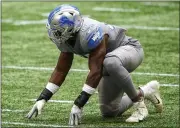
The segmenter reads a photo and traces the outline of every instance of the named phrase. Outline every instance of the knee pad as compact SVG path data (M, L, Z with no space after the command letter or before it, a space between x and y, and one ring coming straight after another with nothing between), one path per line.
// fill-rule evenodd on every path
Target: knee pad
M127 69L124 67L121 59L115 56L113 56L105 58L104 62L103 63L104 68L107 74L113 77L118 78L119 84L121 81L124 82L123 80L125 79L130 75ZM104 76L104 71L103 74Z
M112 57L107 57L104 59L103 66L105 71L108 72L117 70L119 66L122 66L122 64L119 58L115 56L110 56Z

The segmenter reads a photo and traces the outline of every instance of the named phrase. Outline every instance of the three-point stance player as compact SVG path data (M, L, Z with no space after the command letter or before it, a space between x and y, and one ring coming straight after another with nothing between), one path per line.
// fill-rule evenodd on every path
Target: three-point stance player
M41 113L42 107L43 109L45 103L57 92L59 88L62 84L72 64L74 54L80 55L80 56L88 58L88 63L90 71L88 75L85 83L79 96L75 99L74 104L71 110L69 122L70 125L79 125L82 114L82 109L91 96L95 91L98 86L99 95L100 109L103 117L114 117L120 115L132 106L136 108L135 112L125 121L128 122L137 122L141 121L148 116L148 111L144 102L144 98L149 99L156 107L158 112L162 112L162 101L159 95L158 88L160 84L156 81L152 81L137 90L136 89L131 79L130 72L134 71L141 63L143 59L143 50L138 40L132 38L125 35L126 30L120 27L113 25L106 24L89 18L83 18L80 13L78 9L74 6L70 5L61 5L53 10L49 15L47 25L49 37L51 40L58 48L61 52L56 66L51 76L47 85L38 98L35 104L28 114L27 113L27 118L31 118L35 114L36 116ZM128 95L123 96L124 92Z

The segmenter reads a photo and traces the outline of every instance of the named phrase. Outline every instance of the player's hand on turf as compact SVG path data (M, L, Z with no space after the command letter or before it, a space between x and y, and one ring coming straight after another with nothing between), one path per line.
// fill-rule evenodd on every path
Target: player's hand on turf
M26 116L26 118L31 119L34 114L36 118L38 114L39 115L40 115L42 110L44 106L46 101L43 99L38 101L37 101L29 112Z
M69 125L79 125L81 121L82 113L82 107L81 110L78 106L74 105L73 106L71 110L69 121Z

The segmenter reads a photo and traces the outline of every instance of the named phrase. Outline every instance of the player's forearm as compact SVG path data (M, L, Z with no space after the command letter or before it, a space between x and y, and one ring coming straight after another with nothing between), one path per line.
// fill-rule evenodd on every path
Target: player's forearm
M101 65L103 64L98 64L101 66L98 67L97 65L97 67L94 71L90 71L87 77L86 84L92 87L92 88L96 88L99 83L100 80L102 76L102 69Z
M61 71L59 71L55 69L51 76L49 80L49 82L53 83L59 86L61 86L64 81L69 70L65 72Z
M49 82L51 82L59 86L61 86L61 85L64 81L66 77L66 76L68 73L70 69L72 64L73 58L74 57L72 53L61 53L57 64L49 80Z
M66 76L68 73L71 67L73 59L73 54L71 53L61 53L58 60L57 64L45 88L41 93L37 100L37 101L43 99L45 99L47 102L59 89L59 88L64 81Z

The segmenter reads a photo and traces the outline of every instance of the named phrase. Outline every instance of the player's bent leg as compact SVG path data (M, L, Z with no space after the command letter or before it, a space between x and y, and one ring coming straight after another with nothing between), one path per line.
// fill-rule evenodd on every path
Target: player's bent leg
M135 112L125 121L128 122L139 122L143 120L148 116L148 112L143 100L135 103L133 104L132 100L126 95L125 96L122 97L122 96L123 94L123 90L118 88L117 86L110 82L111 81L110 77L105 77L103 78L102 78L98 87L99 95L100 109L103 117L114 117L122 115L122 114L132 106L135 110ZM122 98L121 100L121 96Z
M137 68L141 63L143 59L144 55L143 50L142 48L136 48L132 46L128 45L126 46L124 46L120 47L113 51L107 54L103 63L104 68L108 74L109 75L110 75L115 84L121 87L131 99L135 99L137 96L137 92L135 87L133 83L129 72L131 72Z
M123 89L123 90L134 103L133 102L133 107L134 105L136 109L135 112L125 121L130 122L137 122L141 121L147 117L148 115L148 111L144 103L143 95L141 93L137 93L137 92L133 83L130 75L129 72L134 70L139 66L142 61L143 57L143 50L141 49L137 49L131 46L123 46L125 47L121 47L112 52L107 55L105 59L103 64L105 69L111 77L113 81L114 81L116 85L120 85L118 86Z
M120 106L118 116L121 115L131 107L133 106L133 103L131 99L126 95L124 95L121 100L120 102Z
M114 56L110 57L105 58L104 63L103 62L105 70L107 71L111 78L114 83L118 86L124 90L129 97L133 100L135 100L136 96L137 98L138 96L135 86L133 85L131 77L129 73L125 68L122 63L122 62L118 57Z
M103 77L100 82L98 86L98 94L99 98L100 110L102 114L103 117L116 117L118 114L120 110L120 102L124 92L123 91L123 90L113 83L113 82L109 76L103 76Z
M100 109L101 112L103 117L114 117L122 115L125 111L129 109L133 104L132 100L127 96L128 95L123 96L124 92L123 90L113 83L110 77L111 76L104 76L101 80L98 86L98 92L99 97Z
M152 102L155 107L157 112L161 113L163 109L163 105L161 97L159 91L159 86L160 88L159 83L160 82L158 82L154 80L155 81L151 81L149 82L145 85L141 87L138 87L143 91L144 95L144 98Z

